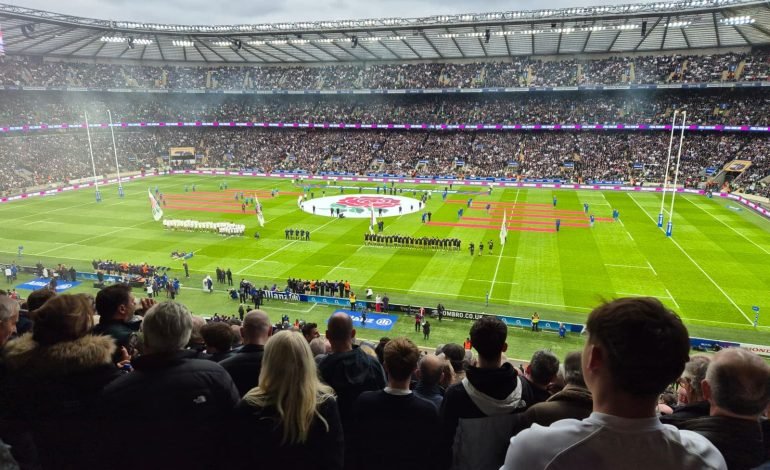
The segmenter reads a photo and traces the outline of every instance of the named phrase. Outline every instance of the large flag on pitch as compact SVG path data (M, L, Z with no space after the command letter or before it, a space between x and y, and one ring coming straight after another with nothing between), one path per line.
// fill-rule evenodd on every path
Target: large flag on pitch
M500 240L501 244L505 244L505 243L507 236L506 214L504 210L504 214L501 226L500 233Z
M373 206L370 205L370 223L369 230L371 234L374 234L374 228L376 225L376 221L375 214Z
M264 227L265 223L261 205L256 194L254 194L255 202L255 207L257 219L260 225L260 227Z
M151 204L151 208L153 217L155 221L159 221L163 216L163 211L160 205L153 195L148 187L148 194Z

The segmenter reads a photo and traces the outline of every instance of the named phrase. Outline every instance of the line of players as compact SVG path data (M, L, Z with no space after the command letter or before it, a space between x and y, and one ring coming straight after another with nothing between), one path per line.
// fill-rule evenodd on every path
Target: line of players
M489 240L487 244L488 248L488 253L492 254L494 246L493 240ZM472 243L470 243L468 248L471 255L474 255L477 246ZM479 255L482 255L484 251L484 243L483 241L478 243L478 249Z
M397 234L387 235L364 233L364 245L403 247L409 248L457 251L461 250L461 240L454 238L422 237L418 238Z
M310 231L305 230L301 229L285 229L285 239L310 241Z

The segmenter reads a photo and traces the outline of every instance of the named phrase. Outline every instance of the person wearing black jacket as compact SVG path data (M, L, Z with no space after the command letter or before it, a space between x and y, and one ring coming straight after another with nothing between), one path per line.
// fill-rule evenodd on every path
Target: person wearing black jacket
M236 353L229 358L222 361L220 365L229 373L235 384L241 398L250 390L258 385L262 364L265 345L272 333L272 329L269 318L265 312L254 309L246 314L240 331L244 344Z
M707 438L721 452L729 470L746 470L756 468L765 462L766 458L762 431L759 420L770 403L770 366L759 356L747 350L739 348L728 348L716 353L708 367L705 379L702 384L703 396L710 404L710 412L708 416L677 423L678 428L696 432Z
M138 338L137 333L142 322L133 320L136 309L136 302L130 287L124 284L116 284L101 289L97 294L95 300L96 310L100 317L99 322L93 329L94 334L112 337L117 347L112 359L116 363L121 360L121 348L125 348L129 355L133 356L137 346ZM147 308L152 305L152 299L143 299L142 308Z
M686 364L682 375L678 381L680 394L682 398L683 403L675 408L672 414L660 416L661 422L665 424L675 424L696 418L708 416L710 411L710 404L703 396L702 387L702 383L706 376L707 370L710 362L710 358L706 356L693 356Z
M387 343L384 349L384 367L388 377L388 385L384 390L365 392L360 395L354 404L355 430L352 434L354 440L348 444L355 455L354 468L362 470L423 470L431 468L435 458L431 452L425 452L424 438L432 439L438 430L438 410L435 405L410 390L410 381L412 374L416 371L420 353L416 345L408 338L397 338Z
M238 438L231 440L233 446L227 453L227 459L221 467L235 470L260 468L271 469L342 470L344 454L343 433L336 401L332 389L319 381L315 362L307 342L301 334L291 331L281 331L272 336L265 346L260 384L246 394L236 407L229 431Z
M227 419L239 400L238 391L228 373L218 364L212 361L190 358L189 352L183 350L192 332L192 317L186 307L174 301L166 301L152 307L145 316L142 329L143 333L144 355L132 361L134 372L121 377L105 388L98 407L98 413L102 421L99 435L111 437L100 440L98 450L102 468L121 469L156 469L165 468L206 469L216 467L219 449L210 440L227 430Z

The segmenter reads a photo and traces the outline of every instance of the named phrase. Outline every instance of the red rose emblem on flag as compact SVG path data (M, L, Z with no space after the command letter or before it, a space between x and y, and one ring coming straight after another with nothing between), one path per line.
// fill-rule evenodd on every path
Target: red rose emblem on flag
M338 204L353 207L360 207L367 208L371 207L384 209L394 207L401 205L401 201L397 199L387 197L365 196L351 196L340 199L336 203Z

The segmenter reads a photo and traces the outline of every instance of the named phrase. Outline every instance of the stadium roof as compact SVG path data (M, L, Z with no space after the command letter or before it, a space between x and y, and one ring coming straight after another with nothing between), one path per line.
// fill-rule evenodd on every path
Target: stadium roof
M677 2L616 5L548 10L431 16L418 18L392 18L246 25L180 25L127 22L76 17L0 3L0 26L5 37L6 54L15 55L39 55L72 59L113 59L175 62L230 63L317 63L425 60L489 59L521 55L554 55L559 54L651 52L687 49L770 45L770 2L754 0L689 0Z

